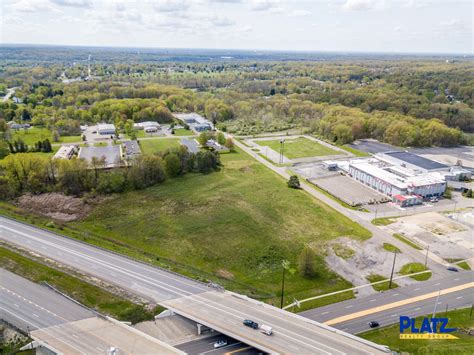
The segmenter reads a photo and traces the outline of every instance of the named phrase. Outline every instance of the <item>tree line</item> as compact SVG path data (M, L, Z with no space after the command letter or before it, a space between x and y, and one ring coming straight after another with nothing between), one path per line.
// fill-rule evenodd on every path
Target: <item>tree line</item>
M133 160L129 166L110 170L103 169L105 164L104 159L94 159L89 163L83 159L75 157L70 160L56 159L29 153L20 153L7 156L0 163L0 198L5 199L13 198L26 192L36 194L57 191L61 191L68 195L80 196L85 193L90 192L104 194L117 193L129 190L136 190L162 183L168 178L172 178L189 173L208 173L218 170L221 164L218 153L207 151L201 151L197 153L190 153L186 147L167 150L160 155L142 155Z

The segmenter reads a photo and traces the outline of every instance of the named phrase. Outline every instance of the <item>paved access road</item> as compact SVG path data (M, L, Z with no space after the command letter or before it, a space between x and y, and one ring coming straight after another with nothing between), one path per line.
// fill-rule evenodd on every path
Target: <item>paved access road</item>
M106 320L98 317L92 312L48 288L34 283L0 268L0 318L29 333L33 339L64 354L105 354L111 346L119 348L121 354L128 354L140 352L146 353L177 354L182 352L132 328L113 321Z
M306 311L299 313L303 316L319 322L328 322L334 327L353 334L359 333L371 329L367 326L369 321L376 320L383 326L398 323L400 315L414 317L432 313L437 299L438 292L444 290L454 290L442 295L438 299L437 312L444 312L447 304L449 309L468 307L474 304L474 288L472 284L474 280L474 271L463 271L446 278L421 282L401 288L398 288L378 294L350 300ZM410 298L414 301L407 304L399 303L401 301L407 302ZM427 294L426 299L418 300L417 297L421 297ZM345 320L340 317L355 318ZM377 308L385 305L387 309ZM371 313L379 309L380 311Z
M88 318L96 316L95 314L47 288L47 287L36 284L3 269L0 269L0 319L3 319L21 329L27 332L27 327L31 330L43 328Z
M182 315L238 340L267 352L293 353L358 354L374 354L381 353L386 350L373 344L340 332L335 329L322 326L307 319L233 293L213 291L209 287L176 274L170 273L83 243L54 234L4 217L0 217L0 239L20 246L111 283L156 302ZM275 334L270 337L244 326L241 322L245 319L251 319L273 327Z
M16 244L57 261L124 288L155 302L202 292L210 290L207 286L189 279L174 274L97 248L90 245L67 238L18 222L0 216L0 238L10 243Z

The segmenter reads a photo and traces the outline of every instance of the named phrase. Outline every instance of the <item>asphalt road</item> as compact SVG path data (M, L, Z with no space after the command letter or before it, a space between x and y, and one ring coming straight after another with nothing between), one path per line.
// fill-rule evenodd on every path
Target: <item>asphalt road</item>
M298 313L303 316L319 322L327 322L337 318L381 306L408 299L414 297L432 293L436 293L441 290L473 282L474 278L474 271L463 271L465 272L454 273L449 277L441 279L424 281L408 286L365 297L350 300ZM382 326L398 323L400 315L415 317L432 313L437 299L436 295L428 299L392 308L331 325L336 328L354 334L369 330L368 322L374 320L378 321ZM437 307L437 312L444 312L447 304L448 309L470 307L474 302L474 290L472 287L440 296Z
M255 347L268 352L299 353L315 353L339 354L346 353L357 354L382 353L381 348L357 338L342 334L332 328L325 327L293 314L230 292L219 292L199 283L176 274L170 273L83 243L54 234L25 224L0 217L0 239L20 246L111 283L156 302L186 317ZM242 325L242 320L248 318L272 326L275 334L270 337Z
M118 347L121 354L128 354L140 352L145 353L176 354L181 352L156 339L152 339L130 327L100 318L94 313L48 288L34 283L3 269L0 269L0 318L26 332L30 332L32 338L55 349L61 353L68 354L105 354L111 346Z
M237 354L241 353L250 354L262 354L262 352L243 343L222 334L219 334L199 339L195 340L175 346L177 348L191 355L204 354L220 355L228 353ZM214 348L214 344L219 340L223 340L227 341L227 345L220 348Z
M174 274L94 247L90 245L67 238L21 223L0 216L0 239L16 244L50 258L121 287L155 302L202 292L210 290L207 286L186 278Z
M0 319L3 319L21 329L27 332L27 326L32 330L48 327L95 316L95 314L58 294L46 287L36 284L3 269L0 269Z

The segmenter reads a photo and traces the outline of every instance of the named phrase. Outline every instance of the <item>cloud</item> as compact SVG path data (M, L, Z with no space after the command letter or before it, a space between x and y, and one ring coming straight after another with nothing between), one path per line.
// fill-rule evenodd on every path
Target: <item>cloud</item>
M366 11L373 10L377 5L377 1L375 0L348 0L342 5L342 9L345 11Z
M11 7L13 11L21 12L34 13L44 11L52 11L54 10L51 4L48 0L20 0L15 2L14 2Z
M438 30L440 31L451 32L456 33L471 32L471 30L468 25L464 22L458 19L451 19L451 20L440 22L438 26Z
M400 32L401 30L401 26L397 26L393 28L393 31L396 32Z
M266 11L275 13L276 12L282 12L283 8L280 6L280 2L277 0L251 0L249 3L249 8L254 11Z
M71 7L86 8L90 8L92 5L91 1L89 0L49 0L53 3L60 6Z
M306 10L294 10L289 13L290 18L291 17L302 17L311 15L311 12Z
M154 7L157 11L162 12L179 12L186 11L191 6L191 2L190 1L182 0L161 0L153 4Z

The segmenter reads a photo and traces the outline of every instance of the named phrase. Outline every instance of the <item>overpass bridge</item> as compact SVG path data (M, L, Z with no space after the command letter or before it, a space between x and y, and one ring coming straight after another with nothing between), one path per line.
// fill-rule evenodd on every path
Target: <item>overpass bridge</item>
M178 274L170 272L88 244L4 217L0 217L0 240L55 261L157 303L181 315L268 353L348 354L380 354L390 351L386 347L375 344L336 329L235 293L213 288ZM243 319L251 319L259 323L273 327L274 335L267 336L242 324Z

